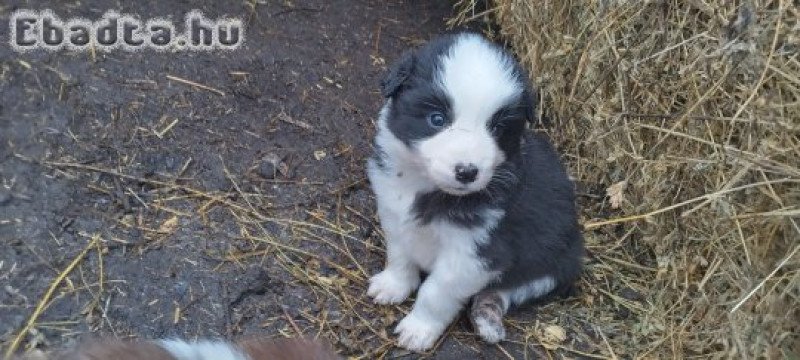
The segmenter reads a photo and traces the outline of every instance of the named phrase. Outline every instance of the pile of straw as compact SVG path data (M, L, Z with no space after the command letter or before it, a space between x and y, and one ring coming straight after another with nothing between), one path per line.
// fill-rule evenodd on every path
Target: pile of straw
M572 307L573 314L594 325L608 347L595 352L610 356L662 358L704 356L743 358L781 358L800 353L800 99L800 6L797 1L652 0L644 1L614 0L492 0L486 9L476 8L476 1L462 0L457 6L456 24L482 18L491 22L488 32L514 49L541 92L543 116L555 123L550 131L578 183L590 257L579 306ZM584 331L569 328L579 339Z

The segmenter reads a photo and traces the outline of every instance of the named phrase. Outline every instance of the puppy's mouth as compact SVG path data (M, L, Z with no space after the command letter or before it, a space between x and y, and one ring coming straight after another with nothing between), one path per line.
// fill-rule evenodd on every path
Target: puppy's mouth
M439 189L444 192L452 195L459 196L467 195L476 191L467 186L449 187L451 186L439 186Z
M433 172L428 169L428 178L435 186L439 190L445 193L456 196L463 196L479 192L486 188L488 185L487 179L480 177L473 182L464 184L459 182L454 179L450 179L451 175L449 174L444 175Z
M466 184L461 184L454 182L449 182L443 183L443 182L434 180L436 187L441 191L448 194L456 196L463 196L479 192L485 189L488 184L484 184L479 181L474 183Z

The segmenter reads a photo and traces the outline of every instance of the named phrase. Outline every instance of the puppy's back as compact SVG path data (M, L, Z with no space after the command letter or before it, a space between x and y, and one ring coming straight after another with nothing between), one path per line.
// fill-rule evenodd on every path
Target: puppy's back
M561 162L558 153L544 134L526 134L515 174L520 179L520 188L514 190L512 201L507 207L505 216L494 231L492 242L481 247L481 254L495 267L505 270L499 282L492 287L505 290L524 286L534 280L550 276L555 282L556 292L567 291L579 276L582 268L583 240L575 206L574 186Z

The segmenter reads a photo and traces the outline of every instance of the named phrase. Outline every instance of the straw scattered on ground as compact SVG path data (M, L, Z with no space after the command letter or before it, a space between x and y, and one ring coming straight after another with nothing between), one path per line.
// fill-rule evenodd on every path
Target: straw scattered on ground
M488 33L511 46L532 74L543 103L542 116L554 122L551 132L578 183L590 257L580 305L571 309L602 334L608 349L597 349L611 357L675 358L709 356L720 358L783 358L800 353L800 206L800 9L796 1L578 1L493 0L484 10L475 1L465 0L456 5L459 13L453 23L485 20Z

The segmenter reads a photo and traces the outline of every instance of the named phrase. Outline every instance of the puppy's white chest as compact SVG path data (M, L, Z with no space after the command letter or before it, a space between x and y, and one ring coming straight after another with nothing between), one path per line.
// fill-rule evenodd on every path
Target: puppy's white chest
M417 192L420 187L415 181L399 171L395 176L387 175L382 175L386 179L382 179L380 189L375 188L376 194L380 200L379 206L385 206L393 212L409 221L412 220L412 209L416 196Z
M400 170L387 171L370 166L369 175L376 197L380 220L388 241L394 242L393 246L401 247L404 253L416 263L421 269L429 271L435 261L441 249L441 240L432 226L419 224L413 212L413 205L417 195L421 191L429 190L429 185L425 181L415 177L415 174Z
M430 272L433 266L442 250L442 244L441 239L434 235L430 228L426 226L417 228L416 235L408 238L406 245L409 256L423 271Z

